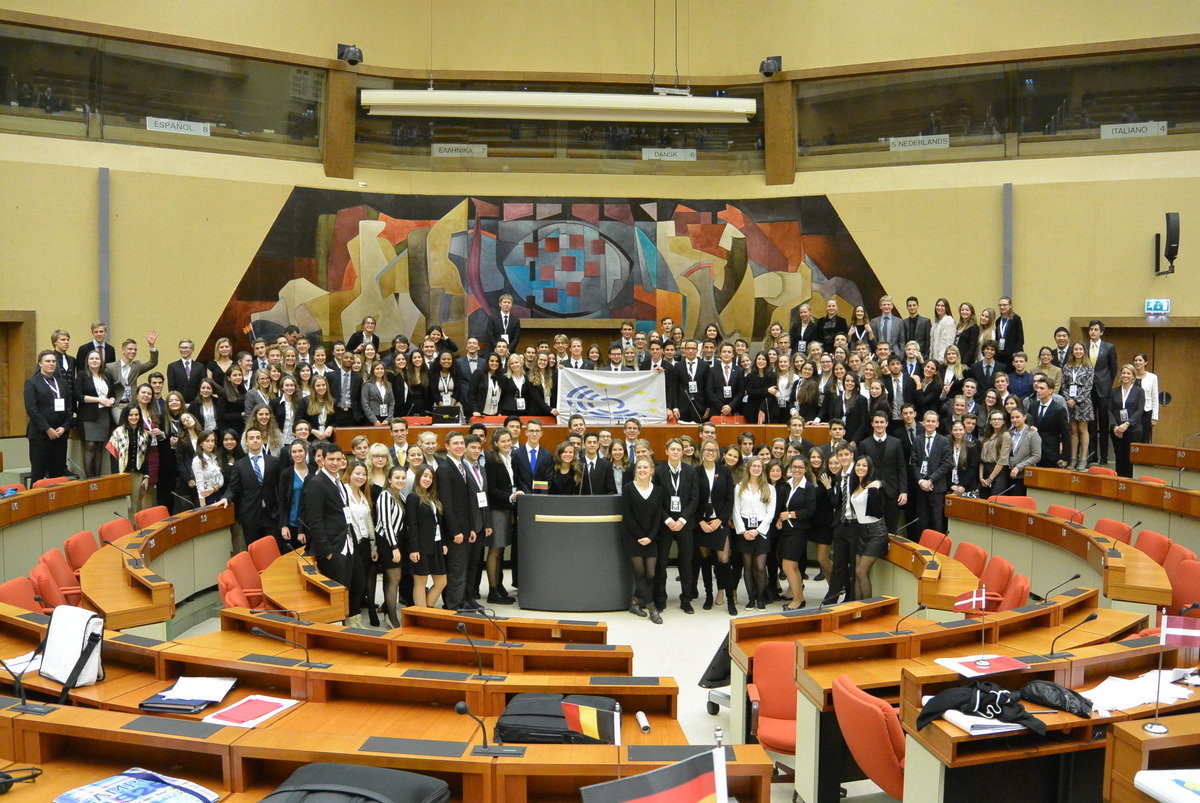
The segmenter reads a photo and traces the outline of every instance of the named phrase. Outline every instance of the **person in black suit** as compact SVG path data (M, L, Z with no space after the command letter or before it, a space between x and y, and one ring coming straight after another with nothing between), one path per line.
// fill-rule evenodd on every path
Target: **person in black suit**
M1025 339L1022 320L1019 315L1012 311L1012 301L1010 297L1004 296L999 299L997 307L999 314L995 324L995 335L997 342L997 359L1002 363L1011 365L1013 356L1018 353L1024 351L1024 343Z
M838 304L836 300L830 298L826 303L826 315L817 323L817 330L820 341L825 351L832 353L834 348L834 342L838 334L846 335L848 331L848 323L838 315Z
M301 502L309 551L316 555L318 570L328 578L352 590L357 583L360 590L365 579L362 574L362 565L353 555L355 545L344 510L349 504L348 490L342 485L341 476L346 464L346 458L340 446L331 442L324 446L323 467L307 480L303 488ZM362 596L349 596L352 601Z
M789 330L791 346L796 353L807 355L809 343L820 340L817 322L813 319L809 302L804 302L797 307L796 317Z
M334 426L339 427L355 426L361 423L361 401L363 377L352 369L352 352L347 351L343 355L341 364L334 367L327 377L329 384L329 390L334 402Z
M580 460L583 473L583 478L580 493L587 495L602 495L617 494L611 463L599 454L599 435L594 432L587 432L584 437L584 453Z
M1053 336L1056 344L1053 350L1052 364L1060 369L1064 368L1071 357L1071 347L1070 343L1071 335L1069 330L1065 327L1060 326L1054 332Z
M27 434L32 482L45 478L65 476L69 432L74 424L75 405L73 384L57 375L58 361L55 350L43 350L38 357L38 371L25 381L23 391L24 406L28 419Z
M906 301L908 316L903 322L902 335L902 341L906 344L911 341L916 342L919 347L921 355L929 355L931 338L932 325L929 318L919 315L919 301L917 297L911 295Z
M903 359L898 355L892 355L887 362L888 374L883 378L884 388L888 399L889 419L889 429L894 436L900 429L902 425L902 409L905 404L911 404L915 406L917 389L915 381L912 377L903 371Z
M596 367L592 360L588 359L584 351L583 341L579 338L572 338L569 345L569 353L565 359L558 362L558 368L567 367L582 370L594 370Z
M1147 425L1144 390L1134 383L1135 371L1133 365L1127 364L1120 367L1120 384L1111 390L1108 404L1109 418L1112 423L1112 433L1117 475L1125 477L1132 477L1132 465L1130 459L1130 447L1132 443L1141 441L1144 437L1144 430Z
M463 462L468 488L468 512L475 537L468 542L466 575L466 586L463 592L463 603L458 607L476 609L481 607L477 601L481 596L480 588L486 547L491 546L493 529L488 499L488 485L484 462L481 458L483 451L483 440L480 435L473 433L465 437L466 449Z
M544 430L542 424L536 420L530 420L525 425L526 443L513 452L517 454L518 486L528 493L547 493L551 477L554 470L554 456L553 451L539 445ZM522 465L528 470L528 474L523 473Z
M690 601L696 596L690 564L693 552L693 532L698 504L698 485L693 466L683 463L683 442L677 438L671 438L665 445L667 460L655 468L655 483L664 490L662 515L665 528L660 530L658 557L654 586L654 601L659 611L664 610L666 603L667 564L672 543L677 544L677 556L681 585L680 608L687 614L695 613Z
M687 339L683 345L683 358L677 362L673 368L674 374L674 398L669 401L675 420L697 423L707 420L710 408L707 393L709 366L697 358L698 344L695 339Z
M939 418L936 412L931 411L924 414L922 421L924 433L918 436L913 446L910 462L910 485L914 502L913 517L917 522L913 526L918 534L926 528L945 533L944 499L949 487L952 458L948 438L937 433Z
M797 454L788 461L788 476L781 480L776 487L776 533L778 537L778 552L783 572L788 581L793 604L784 606L784 610L794 610L805 607L803 592L803 582L800 567L806 559L809 529L816 508L817 488L815 481L808 469L807 458Z
M1110 438L1110 434L1114 425L1110 416L1110 398L1113 384L1117 377L1118 358L1114 346L1102 340L1105 329L1103 322L1099 320L1092 320L1089 324L1089 342L1086 347L1093 366L1093 378L1091 395L1094 413L1093 419L1089 426L1092 446L1097 463L1107 464Z
M375 333L377 322L375 317L368 315L362 320L362 329L351 334L345 345L346 352L351 354L364 352L366 345L371 344L374 348L377 355L381 349L381 340Z
M882 483L885 522L889 532L896 532L899 522L900 508L907 504L909 472L904 449L900 439L887 435L889 417L881 411L876 411L871 418L871 435L857 442L857 454L870 457L875 468L875 475Z
M252 424L245 430L244 437L248 453L233 465L223 496L223 502L235 504L236 519L242 530L247 545L263 537L274 535L279 540L281 552L289 550L291 546L278 537L278 460L265 450L263 432Z
M1041 458L1038 465L1043 467L1060 468L1066 467L1070 450L1070 425L1066 407L1056 400L1045 377L1040 375L1033 383L1036 398L1030 406L1029 424L1039 433L1041 441Z
M478 510L477 499L470 494L466 468L463 464L466 447L465 435L453 430L446 437L446 457L440 461L436 471L436 483L445 518L442 534L447 550L445 555L447 580L443 607L450 610L474 606L474 600L466 600L465 595L470 546L478 537L472 510Z
M491 436L491 451L485 464L485 469L492 534L489 540L486 567L489 584L488 604L513 604L515 600L503 585L502 559L505 548L512 544L512 537L515 530L515 516L518 497L527 492L521 487L519 459L513 446L514 440L511 431L498 427Z
M57 329L52 332L50 339L52 348L56 358L56 374L69 383L73 384L77 371L82 370L82 365L77 362L76 358L68 354L71 337L69 332L63 329Z
M181 359L170 363L167 367L167 381L171 390L180 391L186 404L191 404L198 395L200 382L206 377L206 367L202 364L193 360L194 342L188 338L180 341L178 347Z
M511 352L517 348L521 333L520 319L512 313L513 297L506 293L501 295L498 302L499 311L489 316L485 330L483 340L494 350L496 343L501 340L506 341Z
M713 415L727 416L740 414L744 392L744 378L742 370L734 361L734 348L732 344L726 343L720 347L719 361L709 373L708 380L707 396L710 401Z
M736 591L730 590L726 599L726 590L736 589L739 568L730 563L729 526L733 508L734 482L731 471L720 459L721 449L714 439L709 438L702 441L700 448L701 463L696 468L697 488L699 503L697 509L698 526L692 531L696 552L693 556L692 581L694 587L701 571L704 579L705 595L703 608L707 610L713 606L712 575L716 575L717 605L728 604L731 616L736 614Z
M105 447L112 429L109 409L115 405L114 395L104 376L101 351L88 352L84 365L75 378L76 416L81 425L80 436L84 443L84 468L90 478L105 475L104 464Z
M974 363L969 370L971 376L976 379L978 387L982 393L993 387L994 379L997 373L1007 373L1009 367L997 359L998 345L996 341L989 339L980 344L981 359Z
M91 325L92 339L80 346L76 353L75 362L77 370L84 365L87 354L93 351L98 351L102 352L103 366L116 361L117 357L115 349L110 343L106 342L108 331L106 322L96 321Z
M413 585L412 590L413 605L421 607L434 607L446 584L445 555L447 551L445 532L444 510L436 487L435 466L427 463L417 467L414 474L414 483L405 500L406 537L404 550L406 559L412 564ZM430 577L434 578L432 586L427 585Z

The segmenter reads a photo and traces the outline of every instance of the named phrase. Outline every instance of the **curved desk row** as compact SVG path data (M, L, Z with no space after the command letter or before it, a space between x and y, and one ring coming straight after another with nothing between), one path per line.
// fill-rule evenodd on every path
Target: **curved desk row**
M1103 607L1118 607L1152 615L1156 606L1167 605L1171 600L1171 586L1163 568L1137 549L1099 534L1085 527L1042 513L976 499L948 496L945 501L945 513L952 522L951 537L957 541L968 541L1011 562L1016 572L1028 576L1033 588L1050 589L1076 573L1082 574L1084 584L1101 586L1105 600Z
M131 489L130 474L115 474L92 479L72 481L52 486L30 490L0 499L0 573L5 581L28 574L43 553L54 548L61 548L66 539L83 530L97 531L101 524L127 514Z
M1135 443L1130 446L1130 461L1139 468L1134 472L1161 478L1174 485L1187 489L1200 490L1200 450L1169 445Z
M1140 522L1140 526L1165 535L1200 554L1200 491L1118 477L1043 468L1026 468L1025 483L1030 495L1042 509L1051 504L1062 504L1082 511L1084 523L1094 524L1098 518L1107 518L1133 525Z

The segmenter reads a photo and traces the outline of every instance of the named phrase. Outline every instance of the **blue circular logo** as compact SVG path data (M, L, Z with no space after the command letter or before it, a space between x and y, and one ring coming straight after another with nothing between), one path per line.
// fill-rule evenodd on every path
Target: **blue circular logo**
M567 403L573 414L581 414L586 418L604 419L613 422L636 417L637 413L628 407L623 400L611 397L605 392L598 391L591 387L584 385L572 389L566 396Z

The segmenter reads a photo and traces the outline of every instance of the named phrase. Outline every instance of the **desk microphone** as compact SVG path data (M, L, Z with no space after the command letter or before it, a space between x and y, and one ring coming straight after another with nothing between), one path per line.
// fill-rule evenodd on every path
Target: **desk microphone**
M927 606L922 603L917 606L914 610L909 613L904 615L896 624L896 628L893 632L893 635L900 635L912 633L908 630L902 631L898 628L902 622L915 614L926 610Z
M1187 470L1187 466L1183 466L1178 469L1175 481L1171 484L1177 487L1182 488L1181 479L1183 473Z
M295 620L295 625L311 625L313 622L302 620L297 611L289 609L260 609L250 608L248 612L254 615L273 614L286 614Z
M18 705L11 707L10 710L22 713L41 716L47 715L53 711L58 710L57 707L38 703L29 703L22 681L23 676L29 667L28 662L20 673L14 673L5 661L0 660L0 664L14 680L14 689L20 701ZM35 657L41 650L41 644L34 652Z
M918 521L918 519L913 519L903 525L897 529L893 535L899 536L901 532L902 532L910 526ZM907 538L906 536L903 537Z
M1038 602L1047 602L1053 591L1057 590L1063 586L1080 579L1082 574L1076 573L1076 574L1048 590L1045 595L1039 595L1031 592L1028 596Z
M1098 504L1098 502L1092 502L1092 503L1081 509L1071 516L1069 520L1070 523L1082 526L1084 525L1084 520L1083 513L1090 509Z
M197 508L197 504L189 498L182 495L176 492L172 491L172 496L184 502L188 506L187 509L189 510L193 510Z
M88 479L88 474L79 465L68 456L65 459L72 469L78 472L78 479Z
M1132 525L1129 525L1126 534L1130 539L1129 543L1132 545L1132 534L1135 529L1143 523L1141 519Z
M102 539L104 544L114 547L123 553L129 558L129 562L132 568L137 569L143 568L143 562L140 557L120 546L110 539Z
M114 515L130 524L133 532L135 532L141 529L137 524L134 518L124 514L114 511L113 514Z
M1191 440L1200 437L1200 432L1186 438L1182 441L1180 445L1181 447Z
M947 534L943 534L933 551L933 558L927 562L926 567L936 569L940 567L937 558L940 548L944 543L948 537L948 532Z
M508 647L519 646L507 641L505 632L500 627L492 614L488 613L486 608L482 607L475 608L475 612L482 616L490 622L496 630L499 635L499 639L498 646L503 647Z
M1059 653L1055 652L1055 647L1058 640L1063 636L1086 623L1096 620L1099 614L1093 612L1078 623L1057 636L1052 641L1050 654L1043 656L1048 659L1055 659L1059 658L1072 657L1072 654L1068 652Z
M309 650L306 646L298 642L270 633L259 627L254 627L251 631L252 635L267 637L299 648L303 650L305 654L305 661L298 665L307 668L330 668L331 664L327 663L311 661Z
M471 712L468 704L464 701L460 701L454 705L456 714L469 716L477 722L480 730L482 743L473 747L471 755L476 756L507 757L524 757L526 749L524 746L505 746L497 734L495 747L488 745L486 727L483 721Z
M1184 606L1180 610L1178 616L1185 616L1193 610L1200 609L1200 601L1196 601Z
M468 632L464 622L458 622L456 626L457 631L465 638L473 651L477 661L478 673L471 679L494 681L503 681L506 679L502 676L490 675L484 675L481 656L476 647L473 640ZM485 738L485 747L486 745L486 736Z

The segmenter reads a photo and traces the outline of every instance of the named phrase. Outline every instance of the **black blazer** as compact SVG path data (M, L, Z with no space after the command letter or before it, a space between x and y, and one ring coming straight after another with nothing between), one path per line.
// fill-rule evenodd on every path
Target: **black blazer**
M960 361L966 365L973 363L977 357L978 344L980 332L978 325L971 324L961 331L956 330L955 343L960 353Z
M451 383L450 395L452 404L463 404L465 408L470 402L471 395L469 382L459 370L457 366L453 365L449 374ZM430 397L432 406L442 406L441 376L442 372L439 366L438 371L430 373Z
M447 542L444 521L444 515L439 513L428 504L423 504L415 492L410 492L405 499L405 511L406 533L403 551L406 555L415 552L425 554L435 553L439 543L434 540L438 525L441 524L443 529L441 545Z
M995 324L995 335L998 346L996 359L1011 365L1011 358L1015 353L1024 351L1024 343L1025 339L1022 320L1019 315L1013 313L1007 321L1002 317L998 317ZM998 345L1003 339L1003 346Z
M89 339L89 340L78 348L75 359L76 370L83 371L86 367L86 356L96 349L93 341ZM117 357L115 347L107 341L102 344L103 348L103 360L102 367L116 361Z
M673 366L674 382L668 384L668 392L674 390L674 398L669 397L671 408L679 410L681 419L698 422L706 419L710 404L708 393L709 366L706 362L697 359L695 369L696 392L692 393L689 389L692 379L687 368L686 360L681 359Z
M468 483L453 460L445 459L440 462L435 472L436 483L445 521L442 536L448 542L452 542L455 536L460 535L464 536L464 541L475 528L471 508L478 509L475 498L471 494Z
M502 314L498 312L488 317L483 339L493 350L496 343L501 339L501 335L507 334L510 352L514 351L520 338L521 332L520 320L514 313L510 313L507 329L503 324Z
M981 445L977 443L968 443L965 456L963 456L964 464L958 468L957 485L961 486L967 492L975 491L980 488L979 471ZM951 472L948 484L954 484L953 479L954 464L953 455L953 445L950 448Z
M901 383L901 404L908 403L916 404L917 387L915 381L906 373L902 373L900 377ZM890 374L882 379L885 391L888 399L889 411L894 410L895 400L895 383L894 378Z
M1121 414L1122 410L1126 411L1129 426L1124 437L1128 438L1130 433L1141 433L1145 425L1145 397L1143 389L1137 385L1133 385L1123 408L1122 406L1121 391L1121 386L1114 387L1111 391L1109 398L1110 427L1116 427L1122 423Z
M594 370L595 366L592 360L583 357L580 360L579 370ZM558 363L559 367L566 367L575 368L573 357L572 359L569 355L566 360Z
M940 377L934 376L926 387L917 386L915 392L915 404L919 420L923 417L926 412L930 411L939 412L941 405L941 394L943 383Z
M857 455L870 457L875 468L876 476L882 483L885 496L894 500L901 494L908 494L908 474L905 457L905 451L900 439L888 435L881 444L872 434L857 442Z
M295 493L293 483L296 474L294 466L290 463L280 467L277 485L277 511L278 527L290 526L290 513ZM304 507L304 493L309 481L315 475L311 467L301 489L301 506L299 510L299 524L297 532L302 533L307 531L302 521L306 521ZM294 531L292 543L298 547L300 542L294 540L296 534Z
M71 382L56 376L46 381L40 370L36 374L25 380L23 391L24 405L28 417L27 438L34 440L49 440L47 430L61 427L65 429L64 438L74 424L74 390ZM55 400L61 397L63 410L55 411ZM58 396L53 389L53 384L57 384Z
M98 421L102 415L108 415L109 408L102 407L99 403L83 402L84 396L99 397L95 385L93 376L88 372L82 372L75 376L74 385L74 390L76 402L76 416L79 421ZM115 398L110 385L104 396L110 399Z
M745 378L740 367L736 365L732 365L728 385L729 395L725 394L726 384L724 374L724 366L720 362L708 373L708 385L707 394L711 410L715 414L723 407L727 405L731 408L731 414L736 415L740 414L742 409L742 400L745 390Z
M729 469L723 462L717 464L714 480L710 486L708 474L702 466L694 468L697 481L698 505L697 512L698 520L708 520L717 519L726 524L730 521L732 515L735 490L735 482Z
M350 408L356 422L360 419L361 411L361 396L363 381L361 374L351 371L350 376L351 381L350 394ZM343 375L339 368L330 372L327 376L330 393L335 405L335 412L341 412L340 402L341 398L341 387Z
M929 318L919 315L904 318L902 328L903 339L905 344L910 341L917 341L922 356L927 358L930 354L931 330L932 325Z
M281 398L274 398L268 405L276 421L278 427L282 432L286 418L285 401ZM307 400L303 399L296 399L292 404L292 416L293 426L296 421L303 420L307 412Z
M533 492L533 481L541 481L547 483L547 487L554 469L554 452L544 446L539 446L536 466L531 466L529 445L523 445L513 450L515 458L514 465L519 471L518 483L522 490L528 493Z
M578 459L584 472L582 482L581 493L595 495L610 495L618 493L612 469L612 464L605 458L597 456L594 469L589 475L587 468L587 458L585 454Z
M981 399L988 389L992 387L994 378L997 372L1008 372L1009 367L1000 361L997 357L994 361L990 380L986 375L986 370L982 359L979 360L972 364L969 370L970 376L976 379L978 387L978 395Z
M349 525L345 518L343 499L332 479L323 471L317 471L309 477L302 490L302 509L310 552L321 557L342 552L349 534Z
M244 526L275 528L278 518L278 479L279 469L278 460L263 450L263 481L259 483L249 455L238 460L233 466L223 498L236 505L236 520Z
M192 359L190 379L185 372L182 359L168 364L166 378L169 389L178 391L183 395L185 402L190 404L198 395L200 382L207 376L207 367L205 363Z
M357 351L360 346L365 346L368 342L374 345L377 355L381 347L381 341L378 335L372 333L368 335L362 330L353 332L345 345L346 351L352 353Z
M660 486L654 484L648 497L643 498L633 482L626 483L621 493L622 520L627 541L632 546L642 546L636 542L642 538L649 538L652 542L657 542L663 522L660 512L665 505L666 494Z
M1069 417L1066 407L1053 399L1043 416L1041 402L1035 398L1029 408L1029 425L1035 428L1041 439L1041 458L1039 465L1045 467L1057 467L1058 460L1066 461L1069 455L1070 433Z
M743 405L742 412L748 423L754 424L758 423L758 416L760 411L765 413L768 423L773 409L778 407L774 396L767 391L776 386L776 375L774 371L768 369L761 377L756 371L744 376L744 395L748 399Z
M827 394L821 408L820 417L822 421L827 422L835 418L843 419L846 430L845 440L857 443L869 433L869 405L866 398L856 393L850 404L846 404L844 391L834 394Z
M798 317L790 327L789 331L791 338L791 343L793 350L807 352L807 344L820 339L820 337L817 318L811 318L807 326L802 325ZM805 344L802 350L800 344Z
M827 316L816 319L817 327L817 331L825 351L832 352L834 347L834 341L837 334L848 335L848 325L846 321L839 316L836 315L831 318Z
M527 377L522 384L521 391L518 395L516 383L508 378L502 387L499 412L504 415L537 416L549 416L551 409L546 401L543 389ZM519 410L517 402L518 397L524 399L524 410Z
M470 386L470 408L474 414L482 414L488 400L488 381L489 375L487 370L484 368L472 374ZM497 403L497 414L500 414L505 396L512 396L513 389L507 387L512 383L498 370L495 375L500 393Z
M690 527L696 523L700 498L695 467L685 463L680 463L678 494L680 498L680 510L676 512L671 511L670 506L671 498L676 492L671 480L671 474L668 462L664 461L656 466L653 480L664 492L661 512L662 518L683 519L687 522L686 526Z
M484 466L484 472L486 479L489 509L512 511L516 505L510 500L514 490L520 489L518 459L516 450L512 450L511 455L513 474L511 480L507 470L499 459L494 458L490 452Z
M917 483L924 478L932 482L931 493L946 493L948 489L952 459L949 438L935 433L931 450L927 460L927 473L921 474L921 463L926 462L925 449L925 432L918 429L917 438L910 457L910 475L914 492L918 487Z

